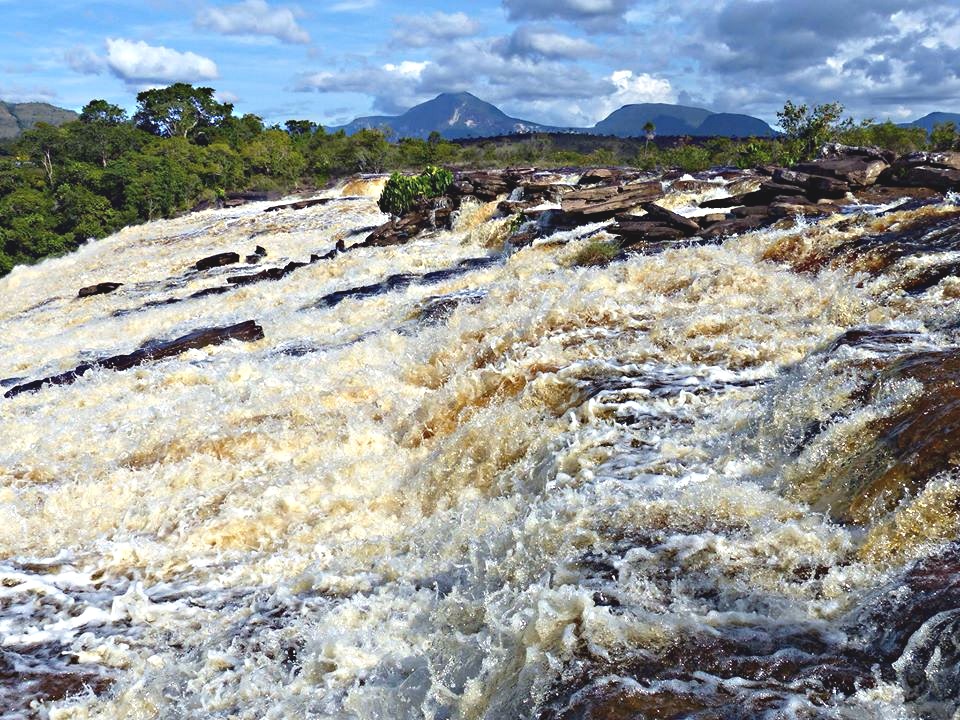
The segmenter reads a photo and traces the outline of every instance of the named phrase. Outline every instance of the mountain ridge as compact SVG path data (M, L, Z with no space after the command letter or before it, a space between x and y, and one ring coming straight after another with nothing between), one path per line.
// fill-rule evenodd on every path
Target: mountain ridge
M426 138L434 131L449 139L459 139L539 132L562 132L636 137L644 135L643 126L649 121L654 123L656 133L662 135L719 136L737 137L756 136L771 137L777 133L763 120L746 115L713 112L702 108L660 103L629 104L621 107L591 127L555 126L512 117L495 106L467 92L443 93L396 116L378 115L359 117L344 125L328 128L332 133L343 129L348 135L363 129L389 130L392 136Z
M78 118L78 113L43 102L11 103L0 100L0 139L10 139L19 136L21 132L30 129L40 122L56 125L60 125Z

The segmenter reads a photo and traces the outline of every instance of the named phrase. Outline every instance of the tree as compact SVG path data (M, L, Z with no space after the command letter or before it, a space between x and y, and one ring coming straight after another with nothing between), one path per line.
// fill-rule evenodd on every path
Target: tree
M164 137L178 137L196 139L202 135L205 129L217 127L226 119L232 116L233 104L216 102L213 89L208 87L196 88L186 83L176 83L165 88L142 91L137 95L138 109L134 117L135 126L153 134Z
M934 125L930 135L929 142L932 149L939 151L949 151L960 147L960 136L958 132L956 124L952 121L948 121L943 123L938 123Z
M82 110L78 121L84 123L102 123L108 125L118 125L127 122L128 118L125 110L119 106L111 104L104 100L100 99L96 99L89 102Z
M655 136L655 125L652 121L648 120L643 126L643 130L645 135L644 155L646 155L647 149L651 140L653 140Z
M317 131L318 127L317 123L309 120L288 120L285 124L286 132L293 137L300 137L313 135Z
M837 102L816 105L811 111L806 104L797 106L788 99L782 111L777 112L779 124L785 135L791 149L797 156L794 160L808 159L813 157L821 145L836 139L840 133L853 127L852 120L840 121L845 106Z
M34 128L26 132L21 136L20 143L34 162L42 167L46 176L49 187L54 187L54 162L64 151L64 133L61 129L45 123L38 123Z

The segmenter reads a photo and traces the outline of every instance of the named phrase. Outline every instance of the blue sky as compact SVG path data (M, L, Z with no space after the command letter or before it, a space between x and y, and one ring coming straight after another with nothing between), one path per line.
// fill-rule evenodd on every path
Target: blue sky
M213 87L241 113L254 112L272 123L299 117L331 125L365 114L393 114L442 92L468 90L520 118L552 124L592 124L623 104L634 102L680 102L720 111L745 112L771 120L788 97L798 102L842 101L854 116L911 120L933 110L960 111L960 0L949 0L649 0L493 0L486 2L396 2L392 0L347 0L293 4L273 0L102 2L0 0L0 98L9 101L41 100L77 110L91 98L103 98L132 109L137 91L181 81Z

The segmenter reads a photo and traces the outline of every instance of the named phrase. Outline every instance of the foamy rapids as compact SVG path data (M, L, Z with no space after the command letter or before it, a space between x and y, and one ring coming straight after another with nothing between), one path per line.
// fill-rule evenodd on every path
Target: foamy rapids
M707 246L683 246L587 269L570 262L580 248L605 236L602 224L562 232L519 250L505 243L509 220L495 217L495 204L466 206L453 229L424 235L405 245L340 253L273 280L190 299L244 268L192 269L204 255L265 247L269 268L358 242L384 218L374 203L382 180L335 190L328 205L269 213L258 203L135 227L0 279L0 390L195 330L256 320L265 338L207 347L124 371L93 370L71 383L0 400L0 719L290 719L951 718L960 704L959 446L960 211L953 198L920 208L856 207L815 224L795 221ZM713 187L668 195L669 207L687 214ZM77 289L103 280L125 283L111 294L79 299ZM374 285L401 273L411 280L329 300L331 293Z

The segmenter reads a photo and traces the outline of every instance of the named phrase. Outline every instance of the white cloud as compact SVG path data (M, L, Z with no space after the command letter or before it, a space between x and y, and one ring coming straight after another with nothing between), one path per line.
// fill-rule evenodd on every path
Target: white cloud
M549 27L537 27L525 25L517 28L514 32L504 43L504 54L511 55L545 58L566 59L576 59L594 56L598 54L598 48L588 41L583 39L569 36Z
M422 62L408 61L404 61L396 65L389 63L384 65L383 69L391 73L395 73L403 77L419 79L425 69L430 63L426 61Z
M431 15L409 16L394 17L395 29L393 33L393 38L397 43L413 47L425 47L437 41L458 39L475 35L481 28L481 24L463 12L451 13L436 12Z
M646 73L635 73L629 70L616 70L608 78L616 90L606 97L600 98L595 107L594 121L599 121L615 110L625 105L641 103L675 103L677 99L677 93L667 79L657 78Z
M216 79L219 75L218 67L213 60L191 52L181 52L161 46L152 46L142 41L134 41L118 38L107 38L106 43L107 52L106 63L113 74L131 84L183 82L191 82Z
M249 35L274 37L283 42L304 44L310 42L310 35L297 23L297 15L294 10L284 7L273 8L264 0L245 0L239 3L222 7L204 9L197 16L195 23L198 27L211 30L226 35Z

